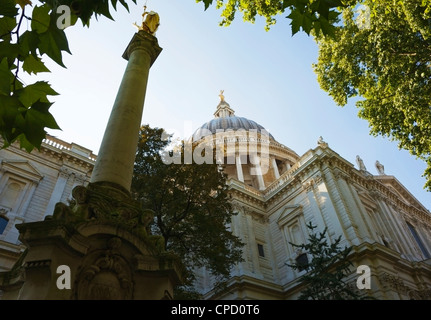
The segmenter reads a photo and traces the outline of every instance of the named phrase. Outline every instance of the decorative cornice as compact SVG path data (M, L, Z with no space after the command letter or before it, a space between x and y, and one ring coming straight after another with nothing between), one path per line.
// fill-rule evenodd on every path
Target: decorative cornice
M414 206L407 204L389 188L373 176L365 176L351 164L334 152L329 148L323 149L311 150L302 156L290 169L280 176L280 178L268 186L265 190L261 191L256 190L252 191L236 185L232 189L236 196L257 204L263 208L267 208L283 194L291 194L299 188L303 190L311 190L310 188L318 183L322 177L316 174L311 180L306 176L314 169L321 171L327 167L331 168L335 178L340 179L345 179L347 183L362 188L363 192L367 192L375 202L384 201L396 208L400 212L404 212L408 217L417 219L431 226L431 214Z
M255 210L247 206L244 206L243 209L244 214L252 217L252 219L257 221L261 223L266 223L270 220L269 219L266 215Z

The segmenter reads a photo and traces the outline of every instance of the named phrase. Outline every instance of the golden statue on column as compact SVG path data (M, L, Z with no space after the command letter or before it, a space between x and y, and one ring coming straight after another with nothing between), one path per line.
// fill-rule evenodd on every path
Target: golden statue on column
M144 13L142 14L143 20L142 24L140 26L135 23L133 24L140 30L146 31L148 33L152 35L154 35L156 32L160 24L160 18L158 14L159 13L153 12L155 11L145 12L146 8L144 8Z

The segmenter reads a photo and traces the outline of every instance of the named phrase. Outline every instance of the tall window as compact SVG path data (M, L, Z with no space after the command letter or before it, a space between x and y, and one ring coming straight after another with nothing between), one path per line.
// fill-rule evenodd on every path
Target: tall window
M2 193L0 197L0 204L3 206L8 208L12 210L14 209L14 205L20 193L22 188L21 188L20 184L17 183L12 181L7 185L5 189Z
M8 223L8 218L4 215L0 213L0 233L1 235L4 231Z
M262 244L257 244L259 256L261 257L265 257L264 248Z
M414 227L409 223L407 223L408 226L415 240L422 252L426 259L427 259L431 258L431 257L422 240Z

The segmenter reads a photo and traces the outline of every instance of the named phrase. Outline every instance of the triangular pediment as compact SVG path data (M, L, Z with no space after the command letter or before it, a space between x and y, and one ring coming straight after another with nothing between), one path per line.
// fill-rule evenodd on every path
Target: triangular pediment
M36 182L40 181L44 177L29 161L25 160L1 160L1 167L4 172L9 172L15 175L25 178L29 179Z
M427 211L430 211L422 205L394 176L383 175L385 176L375 176L373 177L387 187L390 191L396 195L398 199L411 206Z
M298 215L302 214L302 206L300 205L289 205L285 207L284 207L277 220L278 225L281 226L285 225L291 221L291 220L296 218L299 216Z

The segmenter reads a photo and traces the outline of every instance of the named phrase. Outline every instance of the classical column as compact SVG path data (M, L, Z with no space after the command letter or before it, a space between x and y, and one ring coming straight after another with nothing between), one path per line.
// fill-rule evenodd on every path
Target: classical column
M255 175L257 178L258 182L259 190L264 190L265 188L265 184L263 178L262 172L260 164L260 159L255 155L257 154L250 154L250 161L252 165L253 163L255 167L250 166L250 175Z
M241 157L242 156L238 155L236 157L236 165L237 177L239 181L244 182L243 170L242 169Z
M286 165L286 171L289 171L291 169L291 165L292 164L288 163Z
M162 49L158 44L157 38L141 29L131 40L123 55L124 59L129 60L119 88L103 138L91 179L90 183L103 182L109 182L122 187L126 190L130 191L131 184L139 131L141 122L148 78L150 68L158 56Z
M272 165L275 178L276 179L278 179L280 176L278 168L276 161L276 160L277 159L273 158L270 160L272 161Z
M58 177L50 198L50 199L45 212L45 216L53 214L56 203L60 202L62 196L69 177L69 173L67 169L63 167L59 171Z

